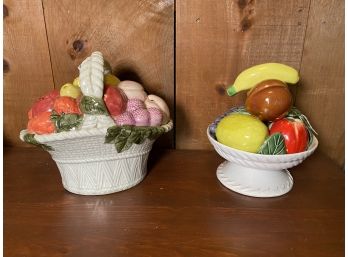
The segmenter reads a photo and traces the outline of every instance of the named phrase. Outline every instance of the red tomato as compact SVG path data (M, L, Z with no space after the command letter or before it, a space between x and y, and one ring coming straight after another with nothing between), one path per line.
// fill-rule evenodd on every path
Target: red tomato
M40 114L44 112L47 112L52 111L54 104L55 99L59 96L59 91L57 90L52 90L47 94L39 98L32 106L28 113L28 118L30 119L34 118Z
M115 117L121 114L125 111L126 107L127 100L126 97L123 92L116 87L112 86L107 86L106 84L104 92L104 96L103 98L107 108L111 116Z
M273 122L270 129L270 135L276 133L280 133L284 136L285 140L286 149L288 154L300 152L305 151L307 147L308 137L308 133L305 125L302 121L297 119L293 120L287 119L286 118Z
M55 132L55 126L51 119L50 120L51 112L43 112L41 113L29 120L27 128L29 133L43 134L47 134Z
M73 113L77 114L81 114L77 102L74 98L67 96L60 96L55 100L53 109L59 114L66 113L64 114L69 114Z

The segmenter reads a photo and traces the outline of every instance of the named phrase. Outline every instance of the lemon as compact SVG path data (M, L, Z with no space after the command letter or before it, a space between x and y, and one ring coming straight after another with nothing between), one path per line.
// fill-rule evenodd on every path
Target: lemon
M81 91L80 87L74 85L70 83L67 83L63 85L60 90L60 96L68 96L76 99L77 98L81 95Z
M230 147L236 149L253 153L256 153L259 149L268 135L268 129L266 125L256 117L248 114L233 113L223 118L218 124L216 130L216 135L218 142Z
M79 78L80 77L76 77L73 82L72 84L75 86L76 86L80 87Z

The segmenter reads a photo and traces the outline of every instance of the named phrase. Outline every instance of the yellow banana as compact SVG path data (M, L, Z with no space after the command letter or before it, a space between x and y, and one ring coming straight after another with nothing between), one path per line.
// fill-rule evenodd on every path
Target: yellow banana
M294 84L299 81L299 75L297 70L287 65L278 63L266 63L254 66L253 66L245 70L238 75L233 85L227 89L227 93L230 97L234 95L241 91L250 89L259 83L266 80L272 79L276 79L286 83Z
M120 82L120 80L115 76L109 73L107 74L105 74L104 77L104 84L111 86L117 86Z

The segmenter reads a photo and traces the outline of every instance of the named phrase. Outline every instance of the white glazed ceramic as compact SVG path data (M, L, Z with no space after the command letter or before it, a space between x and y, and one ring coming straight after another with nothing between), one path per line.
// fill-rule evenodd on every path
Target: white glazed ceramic
M293 185L293 179L288 169L297 165L304 161L309 156L314 152L318 145L318 140L314 137L312 144L307 151L293 154L277 155L264 155L247 152L231 148L220 143L211 136L208 128L207 133L208 139L214 147L218 154L226 160L217 168L217 177L222 184L233 191L244 195L256 197L275 197L285 194L290 191Z
M63 132L46 135L35 135L36 140L53 148L53 151L48 151L57 165L60 172L64 188L72 193L84 195L103 195L125 190L134 186L141 182L144 178L147 172L147 161L150 150L151 151L154 140L150 140L146 139L141 145L133 144L130 149L117 154L114 144L104 143L107 128L95 128L86 130ZM168 124L164 125L165 131L169 131L173 125L172 120ZM22 129L20 136L22 140L27 131Z
M50 147L54 150L48 150L60 171L64 188L73 193L84 195L100 195L112 193L124 190L134 186L143 180L146 174L147 162L148 156L154 141L146 139L142 144L134 144L126 151L119 153L117 152L114 144L105 143L105 136L108 128L115 125L113 119L108 115L84 114L82 128L65 132L54 133L45 135L35 135L34 139L39 143ZM104 64L103 55L99 52L94 52L91 56L86 58L79 67L80 73L79 77L81 90L84 95L98 98L102 98L103 94ZM172 120L161 127L163 127L165 132L171 130L173 126ZM25 129L20 132L20 137L24 142L24 135L28 133Z

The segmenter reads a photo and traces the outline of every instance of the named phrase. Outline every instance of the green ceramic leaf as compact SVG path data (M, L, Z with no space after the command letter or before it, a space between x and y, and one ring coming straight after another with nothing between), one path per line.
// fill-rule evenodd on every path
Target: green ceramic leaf
M77 128L81 125L83 120L83 116L82 115L74 114L65 114L59 115L55 113L54 112L51 116L51 120L55 123L55 125L57 132L68 131L72 130L73 128Z
M318 134L314 129L310 123L308 119L305 115L301 113L301 111L297 109L297 108L293 106L287 115L287 117L300 119L305 125L308 131L312 133L312 135L313 137L313 134L318 135Z
M101 114L108 115L108 112L104 102L103 99L99 98L92 97L88 96L83 96L81 99L79 107L80 107L80 109L84 114L101 115Z
M275 133L268 137L260 148L258 152L259 154L272 155L286 154L287 152L286 153L285 141L283 135L280 133Z
M165 132L165 129L161 127L156 127L146 126L142 127L134 126L114 126L109 128L108 129L105 138L105 143L111 143L115 144L117 152L121 152L127 150L134 144L139 144L143 143L146 139L153 140Z
M33 134L28 133L26 134L25 134L23 138L26 143L28 143L33 144L33 145L42 147L44 150L49 151L53 151L54 149L52 147L45 144L43 144L39 142L35 139L35 135Z
M115 139L122 129L122 127L118 126L115 126L108 128L107 132L105 136L105 143L115 143Z

